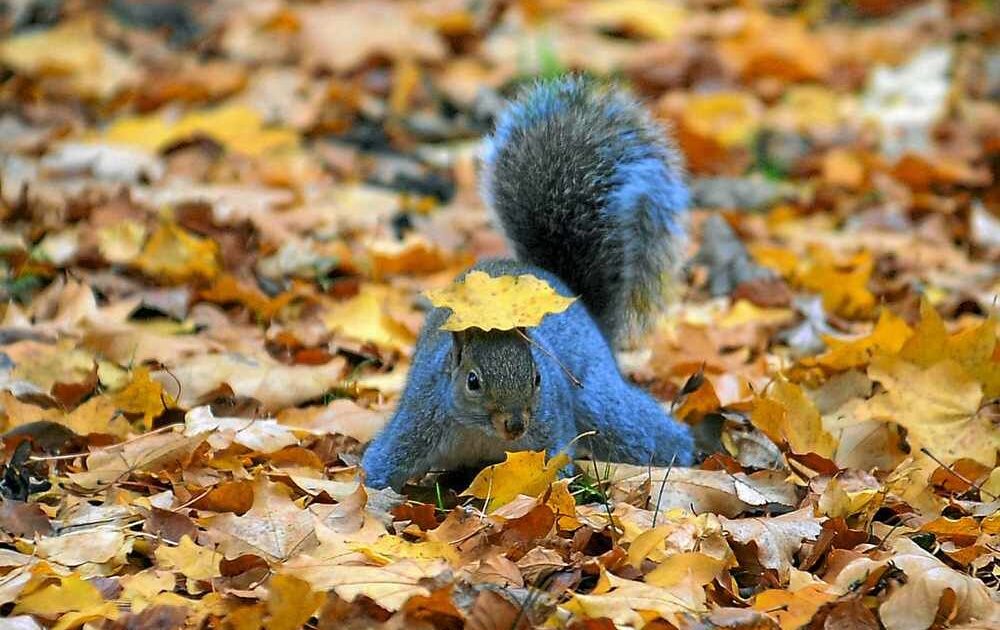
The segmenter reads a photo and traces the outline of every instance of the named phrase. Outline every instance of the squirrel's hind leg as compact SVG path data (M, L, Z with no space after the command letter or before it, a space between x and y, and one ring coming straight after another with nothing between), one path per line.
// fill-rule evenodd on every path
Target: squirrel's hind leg
M667 413L650 395L638 388L625 382L623 377L616 373L587 383L578 401L579 430L594 430L598 434L585 440L584 445L590 449L594 458L629 464L665 466L672 462L678 466L690 466L694 459L694 444L690 429ZM606 380L610 382L600 383L596 380Z

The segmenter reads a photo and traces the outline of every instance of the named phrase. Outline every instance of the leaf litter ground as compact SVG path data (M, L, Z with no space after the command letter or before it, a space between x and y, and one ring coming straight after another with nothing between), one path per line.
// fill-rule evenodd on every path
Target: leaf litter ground
M1000 284L1000 111L996 13L989 2L835 3L591 1L373 2L169 5L20 2L0 17L0 432L0 626L16 628L529 628L985 628L1000 625L1000 355L996 305ZM680 295L649 336L621 355L623 369L693 427L710 455L696 468L670 470L580 460L574 480L556 479L559 460L522 452L472 478L437 474L401 494L364 488L355 475L359 454L390 413L403 385L429 292L444 290L473 259L506 253L476 193L476 146L504 99L524 80L570 69L620 77L671 127L686 158L694 200L689 269Z

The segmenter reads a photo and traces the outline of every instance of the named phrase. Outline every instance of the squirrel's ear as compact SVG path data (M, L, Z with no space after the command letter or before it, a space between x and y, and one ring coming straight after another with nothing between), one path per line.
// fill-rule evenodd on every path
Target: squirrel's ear
M459 366L462 359L462 355L469 338L469 332L466 330L452 332L452 339L453 343L451 355L452 367L455 368Z

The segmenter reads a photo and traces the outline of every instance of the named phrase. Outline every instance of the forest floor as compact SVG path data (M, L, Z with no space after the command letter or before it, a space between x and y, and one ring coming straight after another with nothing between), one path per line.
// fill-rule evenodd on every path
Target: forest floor
M397 628L910 629L1000 626L1000 328L1000 49L997 2L539 0L108 2L20 0L0 12L0 612L0 628ZM507 251L477 193L477 146L505 101L526 81L572 70L618 79L671 127L687 164L694 205L683 290L650 334L620 356L624 371L687 422L717 436L717 452L695 467L666 469L580 462L578 478L560 480L541 454L521 453L471 480L435 474L399 493L366 489L358 480L358 456L396 406L427 305L421 292L446 287L471 261Z

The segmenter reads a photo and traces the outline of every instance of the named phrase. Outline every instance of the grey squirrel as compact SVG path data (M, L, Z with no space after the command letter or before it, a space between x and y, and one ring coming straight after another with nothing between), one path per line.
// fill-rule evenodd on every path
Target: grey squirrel
M544 450L551 455L584 447L597 458L643 465L691 465L695 451L690 430L666 413L653 398L623 378L611 347L644 327L662 305L665 281L677 265L688 198L677 154L642 107L621 92L581 77L571 76L532 85L499 116L494 133L485 141L482 193L510 241L518 260L486 260L470 268L494 276L531 274L548 282L560 295L581 297L564 312L547 315L539 326L519 331L468 330L456 333L439 330L451 310L437 307L428 314L418 340L406 386L393 417L367 448L362 461L368 486L398 488L432 469L452 469L501 462L507 451ZM591 431L597 434L574 442L578 435Z

